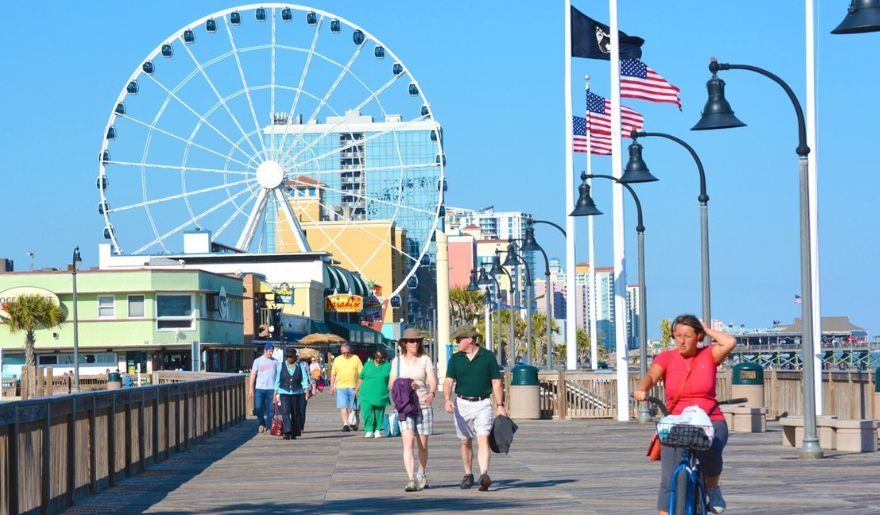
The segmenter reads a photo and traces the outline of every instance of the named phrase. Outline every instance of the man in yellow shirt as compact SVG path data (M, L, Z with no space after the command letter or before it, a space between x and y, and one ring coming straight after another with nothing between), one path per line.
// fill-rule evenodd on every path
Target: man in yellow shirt
M330 393L336 395L336 403L343 423L342 432L357 431L357 426L348 424L349 411L356 409L355 389L358 377L363 367L360 358L352 354L350 346L345 342L340 348L341 354L332 361Z

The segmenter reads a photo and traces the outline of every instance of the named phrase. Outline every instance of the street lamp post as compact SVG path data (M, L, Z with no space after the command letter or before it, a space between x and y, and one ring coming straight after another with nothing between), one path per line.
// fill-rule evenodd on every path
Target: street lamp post
M590 189L586 179L601 178L611 180L620 184L630 193L635 203L637 211L638 258L639 292L639 336L640 372L643 377L647 372L647 343L646 339L647 331L646 296L645 276L644 228L641 205L638 197L632 187L621 179L608 175L581 173L582 182L579 188L579 197L575 208L569 216L591 216L603 214L595 205L590 195ZM651 422L651 416L646 402L639 402L639 409L638 422L643 424Z
M514 241L509 240L506 258L502 266L509 267L515 267L520 265L524 265L526 277L525 278L525 293L523 302L526 302L526 353L526 363L530 363L530 352L532 341L532 329L531 310L532 300L531 295L533 291L532 278L529 267L523 256L517 253L517 247ZM510 363L515 362L515 351L511 349L510 356Z
M633 142L630 146L630 160L626 166L625 172L621 178L622 182L629 183L657 181L650 173L648 168L642 158L642 146L637 143L637 137L659 137L668 139L677 143L685 148L690 153L696 164L700 182L700 192L698 198L700 206L701 279L702 299L702 316L704 323L711 325L710 265L709 260L708 197L704 169L700 158L692 147L684 141L670 134L655 132L642 132L633 130L631 134Z
M515 345L514 308L514 302L516 287L512 275L501 265L500 256L500 251L496 249L495 256L492 269L489 273L496 277L502 273L508 277L510 287L509 292L509 335L509 341L508 350ZM500 332L501 322L499 313L499 343L501 339ZM508 359L508 366L513 366L513 359ZM499 361L501 363L501 354L498 355ZM512 355L509 351L507 355Z
M500 285L493 271L498 266L498 257L496 255L493 261L493 268L487 272L483 267L480 271L480 279L481 285L485 286L490 300L490 310L491 310L493 296L497 315L497 321L495 322L497 334L497 342L495 346L496 359L501 363L502 349L502 323L500 315ZM495 286L494 296L491 289L493 282Z
M74 362L74 390L80 393L80 381L79 368L80 364L79 357L78 332L78 303L77 280L77 264L82 261L78 245L73 251L72 262L72 277L73 299L73 340Z
M542 254L545 264L545 276L546 336L547 339L546 364L547 369L552 369L552 328L551 324L552 318L552 312L550 276L549 260L547 255L543 248L537 243L534 237L534 230L531 219L529 219L524 240L521 246L522 252L533 252L538 251Z
M750 65L719 63L713 58L708 66L712 76L707 84L709 96L700 120L691 130L709 130L746 126L735 115L724 95L724 82L716 76L718 71L737 69L755 72L772 80L782 87L792 103L797 118L798 128L798 145L796 149L799 163L801 286L802 306L802 350L804 358L804 435L800 455L801 459L819 459L823 457L823 452L819 444L816 428L815 388L814 377L814 341L812 315L812 275L810 257L811 239L810 235L808 161L807 157L810 151L807 141L805 119L800 103L791 88L778 76L764 69Z

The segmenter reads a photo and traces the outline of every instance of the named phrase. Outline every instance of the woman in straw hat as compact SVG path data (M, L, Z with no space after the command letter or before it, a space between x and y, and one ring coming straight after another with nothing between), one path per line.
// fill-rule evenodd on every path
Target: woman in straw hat
M414 328L407 328L399 340L400 350L399 356L392 362L389 388L393 387L394 382L399 378L411 379L413 388L417 394L420 408L417 416L409 416L399 422L404 448L403 453L404 464L409 480L405 488L406 492L417 491L428 487L426 472L428 456L428 438L433 432L433 412L432 405L437 389L437 379L431 358L425 352L423 336ZM419 463L418 470L414 475L415 469L413 450L414 441L418 446Z

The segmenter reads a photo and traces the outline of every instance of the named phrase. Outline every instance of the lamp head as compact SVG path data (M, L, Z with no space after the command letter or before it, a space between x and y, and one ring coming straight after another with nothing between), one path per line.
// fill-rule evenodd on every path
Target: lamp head
M590 186L586 183L587 175L583 172L581 175L582 182L579 187L579 196L574 210L570 214L570 216L588 216L601 215L602 213L596 206L590 194Z
M504 271L501 265L500 256L499 257L500 251L496 249L494 259L493 257L492 267L489 273L494 276L504 275Z
M620 179L620 183L635 183L654 182L659 180L652 175L642 157L642 151L643 147L634 139L629 146L629 159L626 164L624 172Z
M508 245L506 258L502 266L507 267L515 267L523 263L517 254L516 242L510 241Z
M79 263L82 261L79 248L80 247L76 246L73 252L72 263L74 264Z
M713 75L707 83L708 99L703 109L701 118L698 122L691 130L708 130L741 127L747 125L736 118L730 105L726 99L724 90L725 82L718 77L713 71Z
M481 289L487 288L492 285L492 281L489 277L485 269L481 267L479 270L479 278L477 282L478 287Z
M529 223L525 231L525 237L521 246L521 250L524 252L534 252L542 250L540 246L536 241L534 235L534 227Z
M832 32L832 34L848 34L880 31L880 0L853 0L844 19Z
M479 291L480 289L477 283L477 271L473 269L470 272L470 278L468 286L466 288L467 291Z

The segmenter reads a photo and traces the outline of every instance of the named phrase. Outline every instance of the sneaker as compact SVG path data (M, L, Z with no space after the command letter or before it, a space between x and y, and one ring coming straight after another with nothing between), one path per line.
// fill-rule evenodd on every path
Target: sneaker
M346 425L343 425L342 428L342 432L350 432L351 430L350 426Z
M407 492L413 492L418 491L418 488L416 483L414 480L410 480L406 485L404 491Z
M358 426L356 425L349 425L350 430L353 431L358 431Z
M258 428L258 433L264 433L265 431L265 427L263 425L259 425Z
M466 474L463 478L460 484L460 488L463 489L469 489L473 486L474 482L474 478L473 474Z
M291 439L291 435L290 433L286 433L283 435L283 439L285 440L289 440Z
M380 439L378 438L384 438L384 434L380 431L378 431L374 433L374 438Z
M367 431L369 432L365 432L364 435L365 438L373 438L375 433Z
M480 482L479 491L487 491L491 485L492 483L491 479L488 474L482 474L480 478Z
M722 496L720 487L716 487L714 488L709 488L707 492L709 499L709 503L712 513L720 514L724 512L726 508L726 503Z
M421 490L429 488L427 481L427 479L426 474L421 473L417 473L416 476L416 482L419 490Z

